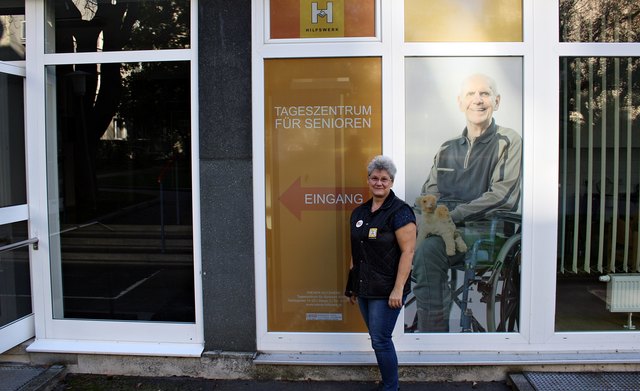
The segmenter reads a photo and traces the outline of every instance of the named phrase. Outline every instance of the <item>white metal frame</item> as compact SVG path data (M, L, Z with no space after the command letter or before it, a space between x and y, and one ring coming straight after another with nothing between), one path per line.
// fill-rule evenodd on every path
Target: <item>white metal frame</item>
M382 58L383 80L383 107L390 107L392 95L386 91L391 91L389 53L385 54L392 46L381 41L385 35L384 24L379 23L383 15L389 15L390 3L376 0L376 34L381 38L372 38L340 40L338 45L331 39L277 40L267 40L268 34L265 23L268 7L268 0L253 0L252 69L252 93L253 149L254 224L254 251L255 255L257 339L258 350L263 351L302 350L318 352L345 351L365 351L369 348L368 335L359 333L353 334L340 333L328 334L306 333L276 333L267 331L267 311L265 211L264 117L264 82L263 71L265 58L312 57L350 57L365 56ZM391 127L391 118L383 109L383 129ZM389 138L383 131L383 138L387 138L383 146L389 142ZM384 11L378 12L382 7L388 7ZM277 44L266 44L266 42L277 42Z
M505 352L526 353L530 362L545 362L544 354L569 352L606 353L625 351L637 351L640 346L640 333L595 332L591 333L555 333L557 213L559 95L559 57L580 55L615 56L638 56L640 44L559 44L559 1L523 0L523 43L404 43L404 1L382 0L378 2L378 40L268 40L268 0L253 0L252 82L253 100L253 158L255 265L256 284L257 342L258 350L264 352L370 352L368 336L363 333L280 333L267 331L267 291L266 280L264 128L264 58L381 56L383 65L383 151L393 157L400 171L395 181L398 196L403 197L405 181L404 174L404 58L408 56L518 56L523 58L523 175L522 270L521 274L520 331L516 333L422 334L403 334L401 313L394 335L395 348L401 353L446 352L460 354L458 362L478 362L477 352L492 353L479 360L488 363L498 361Z
M191 0L191 45L190 49L66 54L45 54L44 43L44 2L40 0L26 0L27 33L28 44L26 65L27 85L27 101L28 171L29 206L32 231L30 235L40 237L39 250L32 252L32 271L36 341L28 347L28 351L35 352L92 353L175 356L198 356L203 352L204 342L201 270L201 245L199 181L198 72L197 64L198 0ZM49 65L67 64L148 61L179 61L189 61L191 74L192 172L194 279L196 318L194 323L130 322L53 319L51 271L49 260L49 245L46 170L47 162L45 124L46 90L45 67Z
M34 320L34 313L16 320L10 324L0 328L0 353L5 351L20 343L33 337L35 333ZM29 220L29 213L27 203L22 205L18 205L0 208L0 225L16 223ZM0 73L22 77L24 79L26 75L26 70L22 61L18 65L14 63L0 62ZM25 116L25 127L26 125L26 114Z
M640 43L559 43L557 23L559 19L557 1L550 4L537 4L534 17L541 26L554 26L554 28L540 28L536 33L536 39L534 76L539 82L535 84L536 91L534 103L536 113L534 126L537 132L544 132L547 138L537 137L534 148L536 153L533 193L535 199L534 212L535 230L531 239L535 244L536 267L533 271L535 291L535 312L538 316L537 323L530 322L536 327L536 331L532 336L531 344L542 344L547 351L594 352L637 352L640 347L640 332L554 332L554 320L556 293L556 266L558 193L559 143L560 104L559 87L559 66L561 57L638 57L640 50ZM538 260L543 264L538 268ZM549 68L556 71L548 73Z

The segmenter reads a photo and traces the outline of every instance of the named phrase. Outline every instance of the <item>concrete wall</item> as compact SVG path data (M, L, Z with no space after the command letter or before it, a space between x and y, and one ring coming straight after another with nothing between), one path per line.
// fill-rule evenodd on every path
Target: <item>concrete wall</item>
M223 350L252 352L256 350L253 235L251 104L251 0L208 0L199 2L199 105L201 213L205 351Z

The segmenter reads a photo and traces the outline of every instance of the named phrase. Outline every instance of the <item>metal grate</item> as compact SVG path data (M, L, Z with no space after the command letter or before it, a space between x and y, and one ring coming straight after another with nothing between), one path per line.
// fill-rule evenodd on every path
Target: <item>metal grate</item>
M636 391L640 390L640 373L628 372L579 373L537 372L524 372L525 376L535 390L542 391L565 391L569 390L592 391L604 391L608 390L623 391Z
M18 390L22 387L45 371L45 368L38 368L20 365L0 365L0 391L13 391Z

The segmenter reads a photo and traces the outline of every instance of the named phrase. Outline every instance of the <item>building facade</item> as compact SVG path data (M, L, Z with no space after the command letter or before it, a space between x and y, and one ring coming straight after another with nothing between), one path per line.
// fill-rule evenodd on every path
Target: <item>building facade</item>
M349 212L368 198L366 164L375 154L391 155L399 168L392 189L410 204L426 190L431 171L442 185L453 168L433 168L440 145L465 133L465 80L480 73L488 82L495 126L511 129L510 147L495 153L510 166L481 184L463 174L452 181L468 208L484 203L463 216L457 204L448 204L468 248L459 266L450 268L440 304L446 311L445 329L432 330L421 319L425 299L416 288L408 298L393 335L402 365L460 364L638 363L640 342L633 316L640 306L640 256L637 251L640 168L636 153L639 146L638 4L631 2L501 0L460 4L448 1L314 0L226 1L117 1L13 0L2 4L0 128L1 145L0 224L2 228L2 350L6 351L28 340L27 352L199 358L210 352L258 352L256 360L268 363L372 363L370 341L356 307L349 305L343 294L349 267ZM507 192L515 200L507 207L496 199ZM414 273L413 287L420 286L419 274Z

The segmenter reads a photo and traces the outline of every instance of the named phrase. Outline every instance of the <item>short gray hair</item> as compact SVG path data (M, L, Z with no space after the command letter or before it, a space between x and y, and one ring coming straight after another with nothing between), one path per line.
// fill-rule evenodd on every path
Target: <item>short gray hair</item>
M382 155L378 155L372 159L367 168L369 177L374 170L383 170L387 172L392 180L394 180L397 169L394 163L391 158Z

